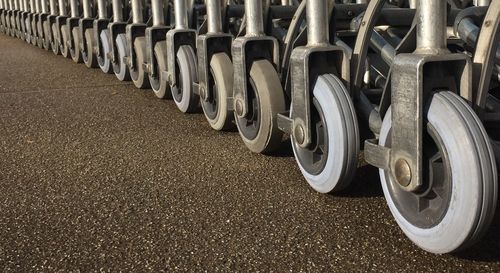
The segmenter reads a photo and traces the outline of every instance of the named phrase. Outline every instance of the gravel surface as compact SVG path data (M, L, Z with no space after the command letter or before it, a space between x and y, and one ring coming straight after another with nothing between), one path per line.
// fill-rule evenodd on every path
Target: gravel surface
M419 272L500 272L500 217L498 213L486 238L468 252L452 255L431 255L417 248L399 230L386 205L375 168L365 166L360 169L352 187L342 194L322 195L310 189L299 172L289 147L285 142L281 153L271 156L254 155L246 149L236 132L221 133L211 130L202 114L181 115L172 101L157 100L150 90L136 90L131 83L120 82L112 75L105 75L98 69L91 69L5 35L0 35L0 271L161 271L266 271L322 271L351 272L356 271Z

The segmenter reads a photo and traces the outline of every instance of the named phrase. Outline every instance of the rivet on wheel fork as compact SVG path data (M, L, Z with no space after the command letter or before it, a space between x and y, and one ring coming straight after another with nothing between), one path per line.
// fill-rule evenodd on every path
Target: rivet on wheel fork
M242 117L243 113L243 102L239 99L237 100L236 100L235 104L235 108L236 114L240 117Z
M206 88L205 88L201 86L200 85L199 90L200 97L203 101L207 102L208 100L208 96Z
M401 158L395 162L394 170L394 174L397 181L401 186L406 187L410 184L412 177L410 166L406 160Z
M302 125L298 125L296 126L295 126L293 134L295 139L299 145L303 145L304 143L305 138L305 134L304 129Z

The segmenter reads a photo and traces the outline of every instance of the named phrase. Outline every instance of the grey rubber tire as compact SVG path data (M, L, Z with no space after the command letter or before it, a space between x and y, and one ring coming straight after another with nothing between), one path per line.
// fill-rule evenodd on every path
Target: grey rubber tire
M130 81L130 75L129 70L125 62L124 61L124 57L128 56L127 49L127 45L126 38L125 34L118 34L116 40L116 45L118 52L118 58L117 63L113 64L113 70L117 78L121 81Z
M80 46L79 27L73 27L72 31L73 43L73 47L74 48L70 49L70 53L72 60L76 63L82 63L83 61L83 59Z
M108 58L108 54L110 51L109 34L109 30L105 29L103 30L102 30L99 36L99 37L101 41L102 48L101 57L98 57L98 64L100 68L104 73L109 74L113 73L113 67L112 67L110 59Z
M313 89L313 94L319 104L324 115L324 121L328 139L327 158L324 168L318 173L312 174L307 171L301 164L300 160L296 160L303 175L310 186L315 190L322 193L337 192L342 190L349 186L357 167L360 143L359 129L355 109L348 92L344 85L339 78L331 74L326 74L319 76ZM292 135L292 146L296 159L298 146Z
M247 148L256 153L271 153L281 146L284 133L278 128L277 121L277 115L286 111L284 92L278 75L273 65L267 60L258 60L253 62L250 71L250 78L254 83L260 107L260 125L256 136L252 139L248 139L241 132L240 135ZM238 121L237 123L236 123L240 132Z
M26 32L25 36L25 40L29 45L31 42L31 25L30 21L28 17L26 17L25 22L25 26Z
M217 115L213 118L209 117L206 113L205 116L211 127L216 130L228 130L235 127L234 121L234 115L232 111L228 110L227 98L232 96L233 88L233 65L231 60L226 53L218 53L213 55L210 61L210 70L216 86L217 103ZM200 103L205 113L204 103Z
M390 194L388 183L394 183L384 170L380 170L380 174L383 191L391 212L403 232L417 245L427 251L434 253L448 253L462 250L477 241L485 232L489 226L495 211L497 199L497 170L492 148L483 126L470 107L457 95L448 91L443 91L433 95L432 99L426 107L427 121L433 126L440 137L447 152L451 170L451 195L450 202L444 216L436 225L429 228L420 228L407 221L397 208ZM390 109L383 120L379 144L384 147L391 127L392 117Z
M184 113L196 112L199 108L199 96L194 93L193 83L197 81L197 67L196 58L193 50L191 46L184 45L180 47L177 53L178 76L181 81L176 84L181 84L182 92L182 97L179 101L173 96L175 102L179 110ZM177 93L179 87L175 86L171 88L172 93Z
M37 33L37 45L39 48L43 48L43 29L42 22L38 21L36 25Z
M52 35L51 49L55 55L59 55L60 53L60 47L59 43L60 39L58 37L58 32L56 24L55 23L51 25Z
M160 41L155 44L154 51L155 56L157 63L157 77L153 78L154 77L149 76L149 80L153 91L156 96L161 99L171 99L172 95L168 81L163 75L162 71L167 71L168 67L167 66L167 45L165 41Z
M51 49L51 45L49 37L49 32L50 34L49 27L50 29L49 21L47 20L45 21L44 21L42 25L43 31L43 47L45 50L49 50Z
M137 37L134 41L134 47L136 60L135 61L135 68L133 69L129 68L131 78L135 86L140 89L146 89L150 87L149 79L147 74L143 68L143 64L146 60L146 44L145 37Z
M62 40L61 51L61 55L66 58L71 58L71 57L67 43L68 42L70 37L69 32L68 26L67 25L63 25L62 27L61 25L61 33L62 37L61 42Z
M94 52L94 45L96 44L94 36L94 33L92 28L90 28L85 30L85 45L86 49L85 50L85 54L83 54L83 60L85 64L88 68L97 68L98 66L96 54Z

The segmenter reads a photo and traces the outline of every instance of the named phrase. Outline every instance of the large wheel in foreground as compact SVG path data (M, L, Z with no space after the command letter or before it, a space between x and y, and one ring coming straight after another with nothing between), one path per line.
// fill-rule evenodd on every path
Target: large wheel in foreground
M391 212L402 230L416 245L432 253L448 253L464 249L478 240L488 228L494 215L497 198L497 170L491 143L480 121L468 105L457 95L448 91L442 91L434 94L427 104L425 110L426 115L425 124L427 129L424 133L423 176L424 187L418 192L405 192L387 171L380 170L380 174L383 191ZM392 146L390 134L392 118L390 110L384 119L381 131L379 144L388 147Z
M234 128L235 124L233 123L234 117L232 111L229 111L227 102L228 98L232 96L233 88L233 65L229 56L225 53L215 53L210 60L210 68L209 83L213 94L206 100L201 100L201 105L205 116L211 127L216 130L226 130Z
M188 113L197 111L199 108L199 96L194 93L194 88L193 83L197 81L197 66L195 54L193 48L187 45L182 45L177 52L177 58L176 62L178 74L177 85L171 88L172 96L178 108L181 112Z
M270 153L276 150L281 144L283 137L283 132L277 127L277 114L286 111L284 94L279 77L273 65L267 60L257 60L253 62L250 71L249 86L247 90L249 102L248 114L244 117L238 117L235 111L235 120L241 137L247 148L256 153Z
M308 147L300 147L292 135L292 145L295 157L303 176L312 188L321 193L336 192L343 190L349 185L357 166L360 139L357 119L354 107L348 92L343 84L336 76L329 74L319 76L313 89L311 116L312 142Z

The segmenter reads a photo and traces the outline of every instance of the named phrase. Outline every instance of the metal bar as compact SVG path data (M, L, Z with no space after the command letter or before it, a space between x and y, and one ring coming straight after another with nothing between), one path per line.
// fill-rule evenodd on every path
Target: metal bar
M79 13L77 0L70 0L71 17L79 17Z
M142 0L131 0L132 12L132 22L135 23L143 23L142 4Z
M245 3L246 28L246 36L260 36L264 34L263 14L262 5L262 0L246 0Z
M487 12L482 25L473 59L473 86L477 87L476 92L475 103L480 109L484 109L491 79L493 67L495 60L495 55L498 44L500 40L500 35L498 34L500 30L500 17L497 15L500 14L500 1L493 1L490 6Z
M40 7L41 5L40 0L35 0L35 11L36 13L40 13Z
M97 0L98 12L98 19L105 19L107 16L107 11L106 0Z
M409 0L409 5L411 9L417 9L418 7L419 1L421 0Z
M123 20L123 1L121 0L112 0L113 16L113 21L116 22L122 22Z
M446 24L447 14L446 5L447 5L446 1L422 0L419 4L419 8L417 30L417 48L416 52L431 54L438 54L444 51L447 51L446 47L447 41Z
M327 45L329 41L328 20L328 4L326 0L307 0L306 7L307 34L307 46L318 46Z
M49 13L48 12L48 9L47 0L41 0L41 12L45 14Z
M474 0L474 5L477 6L488 6L491 2L491 0Z
M186 29L188 28L188 24L187 5L186 0L175 0L174 4L175 20L175 28L178 29Z
M53 15L57 15L57 4L56 0L50 0L49 5L50 3L50 14ZM23 0L26 2L27 4L27 0Z
M59 6L59 15L62 16L67 16L67 10L66 1L64 0L58 0ZM32 4L34 0L31 0L31 2Z
M221 8L221 4L220 0L207 0L207 15L208 33L218 33L222 32L222 21Z
M162 2L161 0L151 0L151 5L153 21L153 25L156 26L161 26L165 25L164 18L164 11L163 7Z
M92 13L90 0L81 0L81 3L83 7L83 17L86 18L90 18L92 17Z

